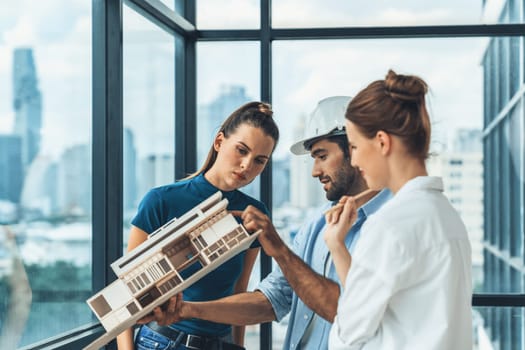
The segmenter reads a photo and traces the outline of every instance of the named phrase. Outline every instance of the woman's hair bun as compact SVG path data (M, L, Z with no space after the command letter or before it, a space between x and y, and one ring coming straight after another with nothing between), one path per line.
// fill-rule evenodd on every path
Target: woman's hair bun
M384 81L386 93L396 100L407 102L417 102L423 99L428 90L427 84L419 77L411 75L404 75L395 73L393 70L389 70Z

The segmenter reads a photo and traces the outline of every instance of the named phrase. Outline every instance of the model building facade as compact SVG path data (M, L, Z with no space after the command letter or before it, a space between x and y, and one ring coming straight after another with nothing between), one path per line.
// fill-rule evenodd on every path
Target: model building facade
M110 265L119 278L86 301L107 332L84 349L93 350L105 345L124 330L132 326L140 319L174 295L182 291L227 260L250 246L259 233L249 234L226 209L228 203L227 199L222 199L222 194L217 192L181 217L170 221L154 232L150 234L147 240Z

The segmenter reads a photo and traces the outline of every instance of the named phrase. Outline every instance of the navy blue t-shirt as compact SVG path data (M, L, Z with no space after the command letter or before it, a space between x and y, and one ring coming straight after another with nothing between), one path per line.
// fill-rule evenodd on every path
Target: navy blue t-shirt
M180 217L201 202L214 194L219 190L205 179L204 175L200 174L196 177L152 189L146 194L139 205L137 213L131 223L147 233L151 233L173 218ZM243 268L245 250L229 260L188 288L183 293L185 301L205 301L218 299L232 294L234 286ZM231 332L231 326L195 319L181 321L170 326L184 332L192 334L216 336L223 336ZM248 205L252 205L268 215L268 210L263 203L237 190L231 191L221 191L224 198L228 199L227 210L244 210ZM259 241L255 241L250 248L260 247Z

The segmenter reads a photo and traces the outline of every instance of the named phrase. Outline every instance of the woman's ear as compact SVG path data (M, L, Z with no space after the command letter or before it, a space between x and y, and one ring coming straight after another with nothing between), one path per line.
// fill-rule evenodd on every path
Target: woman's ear
M213 145L216 152L218 152L222 143L222 142L224 139L224 134L223 132L219 132L216 136L214 140L214 141Z
M382 155L386 155L390 152L392 144L392 138L389 134L384 131L381 130L376 133L376 139L377 141Z

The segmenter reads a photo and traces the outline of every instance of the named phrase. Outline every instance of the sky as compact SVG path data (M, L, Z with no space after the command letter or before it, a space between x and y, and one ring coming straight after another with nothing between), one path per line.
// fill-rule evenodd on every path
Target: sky
M328 26L333 27L339 26L388 25L474 24L494 22L497 18L484 15L482 19L480 0L463 0L459 1L449 0L434 1L400 0L394 2L389 0L352 1L330 0L280 0L272 2L272 23L274 27L290 28L303 26L316 27ZM248 28L252 29L260 27L259 12L260 0L197 0L197 26L203 29ZM503 0L490 0L486 2L496 8L501 7ZM229 17L225 22L225 13ZM168 0L162 0L168 4Z
M276 155L284 155L293 140L292 130L298 122L314 109L318 100L331 95L354 95L370 81L383 78L390 67L401 73L419 75L429 83L431 110L438 131L440 125L446 125L446 133L456 127L481 127L482 100L480 63L487 40L482 38L464 39L429 39L298 41L273 42L273 104L276 118L285 132ZM16 2L0 2L0 133L10 132L13 124L12 91L12 57L14 47L33 47L40 89L43 99L43 153L55 155L72 144L90 142L91 131L91 2L83 0L48 0L40 2L24 0ZM170 36L125 7L124 18L124 122L134 128L139 153L171 151L173 144L170 117L173 113L173 65L174 50ZM481 23L481 2L477 0L428 2L379 0L363 2L325 0L274 0L273 24L280 27L356 25L394 25L444 23ZM259 44L251 42L219 43L200 43L197 48L198 104L209 103L217 96L222 86L231 84L244 85L252 99L259 99ZM259 28L258 1L246 0L227 1L199 0L197 22L198 28Z
M420 75L430 85L429 104L434 127L433 148L437 150L446 147L455 129L461 127L482 128L482 56L488 41L485 37L463 39L422 39L370 40L290 41L274 42L272 49L273 59L273 108L282 130L291 130L315 108L317 101L332 95L354 95L368 83L377 79L382 79L390 67L400 73ZM321 1L287 0L273 3L272 20L275 27L370 25L476 24L494 21L490 17L482 14L480 1L444 1L436 2L406 1L371 1L365 2L326 0ZM226 44L222 43L202 43L198 45L198 92L199 102L204 103L211 101L217 94L218 87L225 82L246 86L249 95L256 99L260 98L258 68L259 60L257 43L239 42ZM224 1L202 0L197 3L197 24L199 28L256 28L260 26L258 10L259 1ZM284 132L275 156L286 156L289 147L295 140L292 131ZM233 17L224 22L224 12ZM240 6L244 11L235 11L236 6ZM221 62L220 69L216 69L216 62Z
M12 87L12 64L13 50L18 47L33 47L38 80L43 102L43 133L42 138L44 150L53 153L80 140L87 140L90 135L91 126L89 120L91 113L91 80L87 78L91 73L91 23L90 2L79 0L64 1L52 0L37 2L24 0L20 1L0 1L0 133L11 132L14 119Z

